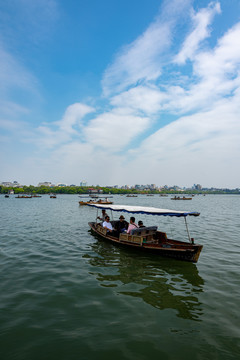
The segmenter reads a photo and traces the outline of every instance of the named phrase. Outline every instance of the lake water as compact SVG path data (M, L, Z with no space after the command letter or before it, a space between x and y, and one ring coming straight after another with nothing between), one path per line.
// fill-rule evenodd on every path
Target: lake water
M0 195L0 360L46 360L79 359L83 360L118 359L205 360L240 359L240 329L239 325L240 283L239 267L240 259L240 195L218 195L196 196L190 201L171 201L170 197L140 195L135 198L117 195L112 198L115 204L139 205L173 209L199 211L202 215L188 220L191 236L204 246L197 264L188 263L144 254L97 239L89 232L88 221L94 221L96 214L95 209L78 205L80 198L75 195L59 195L53 200L47 194L40 198L18 199L12 194L9 199ZM151 216L136 216L136 220L142 219L146 225L157 225L175 238L186 237L183 219ZM119 217L120 213L114 213L114 219Z

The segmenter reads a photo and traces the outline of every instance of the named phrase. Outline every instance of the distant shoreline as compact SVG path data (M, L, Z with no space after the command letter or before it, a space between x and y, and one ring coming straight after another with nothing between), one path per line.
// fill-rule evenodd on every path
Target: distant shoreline
M72 194L78 195L82 194L86 195L100 195L98 196L109 194L123 195L132 194L145 195L149 194L158 195L185 194L192 195L223 194L233 194L240 195L240 189L210 189L194 190L190 189L182 190L147 190L125 189L121 189L102 187L91 187L91 191L88 187L75 186L53 187L44 187L46 186L37 187L30 185L31 186L13 187L15 188L9 187L0 186L0 194L8 194L12 189L14 192L14 194L48 194L52 193L61 194Z

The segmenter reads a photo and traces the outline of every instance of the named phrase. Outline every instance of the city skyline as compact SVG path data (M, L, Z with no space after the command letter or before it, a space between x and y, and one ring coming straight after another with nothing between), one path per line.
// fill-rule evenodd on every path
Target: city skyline
M108 0L85 2L55 0L13 1L0 4L0 24L1 28L0 45L0 123L1 181L15 179L24 184L37 184L40 179L51 179L52 183L74 184L86 179L89 184L165 184L189 187L198 182L208 188L238 188L240 175L238 164L240 149L240 19L240 4L238 0L227 1L187 0L152 0L112 2Z
M44 182L40 182L36 185L32 184L21 184L17 181L9 182L0 182L0 186L8 188L12 188L31 187L31 186L36 187L47 187L51 188L56 187L85 187L90 189L91 187L96 188L101 188L125 190L129 189L142 190L160 191L165 190L176 190L174 191L183 190L200 190L198 191L205 190L240 190L240 187L232 188L220 188L213 186L209 187L205 187L198 183L188 187L185 186L181 187L177 185L170 185L164 184L166 185L146 184L131 184L120 185L122 184L109 185L89 184L85 181L80 181L79 185L75 184L68 184L58 183L54 184L48 181Z

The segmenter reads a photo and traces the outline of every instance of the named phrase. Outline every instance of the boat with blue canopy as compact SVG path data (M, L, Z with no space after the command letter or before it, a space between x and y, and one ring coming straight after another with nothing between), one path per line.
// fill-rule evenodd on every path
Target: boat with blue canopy
M198 217L201 213L190 211L181 211L148 207L124 205L112 205L88 204L88 206L95 207L97 210L97 214L95 222L89 222L90 228L93 234L99 237L113 242L122 245L148 252L153 252L161 256L168 257L176 259L195 263L198 261L203 245L197 244L195 242L190 236L186 218L190 216ZM108 211L135 214L139 214L159 216L180 217L184 218L187 232L188 241L181 241L168 238L166 232L160 231L158 230L158 226L149 226L133 229L130 233L124 232L119 233L115 231L109 233L108 229L102 226L102 222L98 222L98 210L104 210ZM117 220L111 220L110 222L113 228L115 228L117 224Z

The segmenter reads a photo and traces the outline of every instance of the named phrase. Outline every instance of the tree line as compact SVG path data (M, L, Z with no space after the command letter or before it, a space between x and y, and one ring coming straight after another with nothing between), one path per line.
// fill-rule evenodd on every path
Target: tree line
M90 194L89 187L76 186L72 186L58 187L59 186L52 187L42 186L38 187L31 185L30 186L16 187L12 188L8 187L0 186L0 194L7 194L11 190L13 190L15 194L40 194L40 195L53 193L56 194ZM100 192L105 195L108 194L161 194L183 194L183 191L175 190L171 190L165 189L160 191L158 190L143 190L145 191L134 189L123 189L103 187L90 187ZM212 189L197 190L187 189L189 190L184 190L184 194L194 195L203 194L240 194L240 189Z

